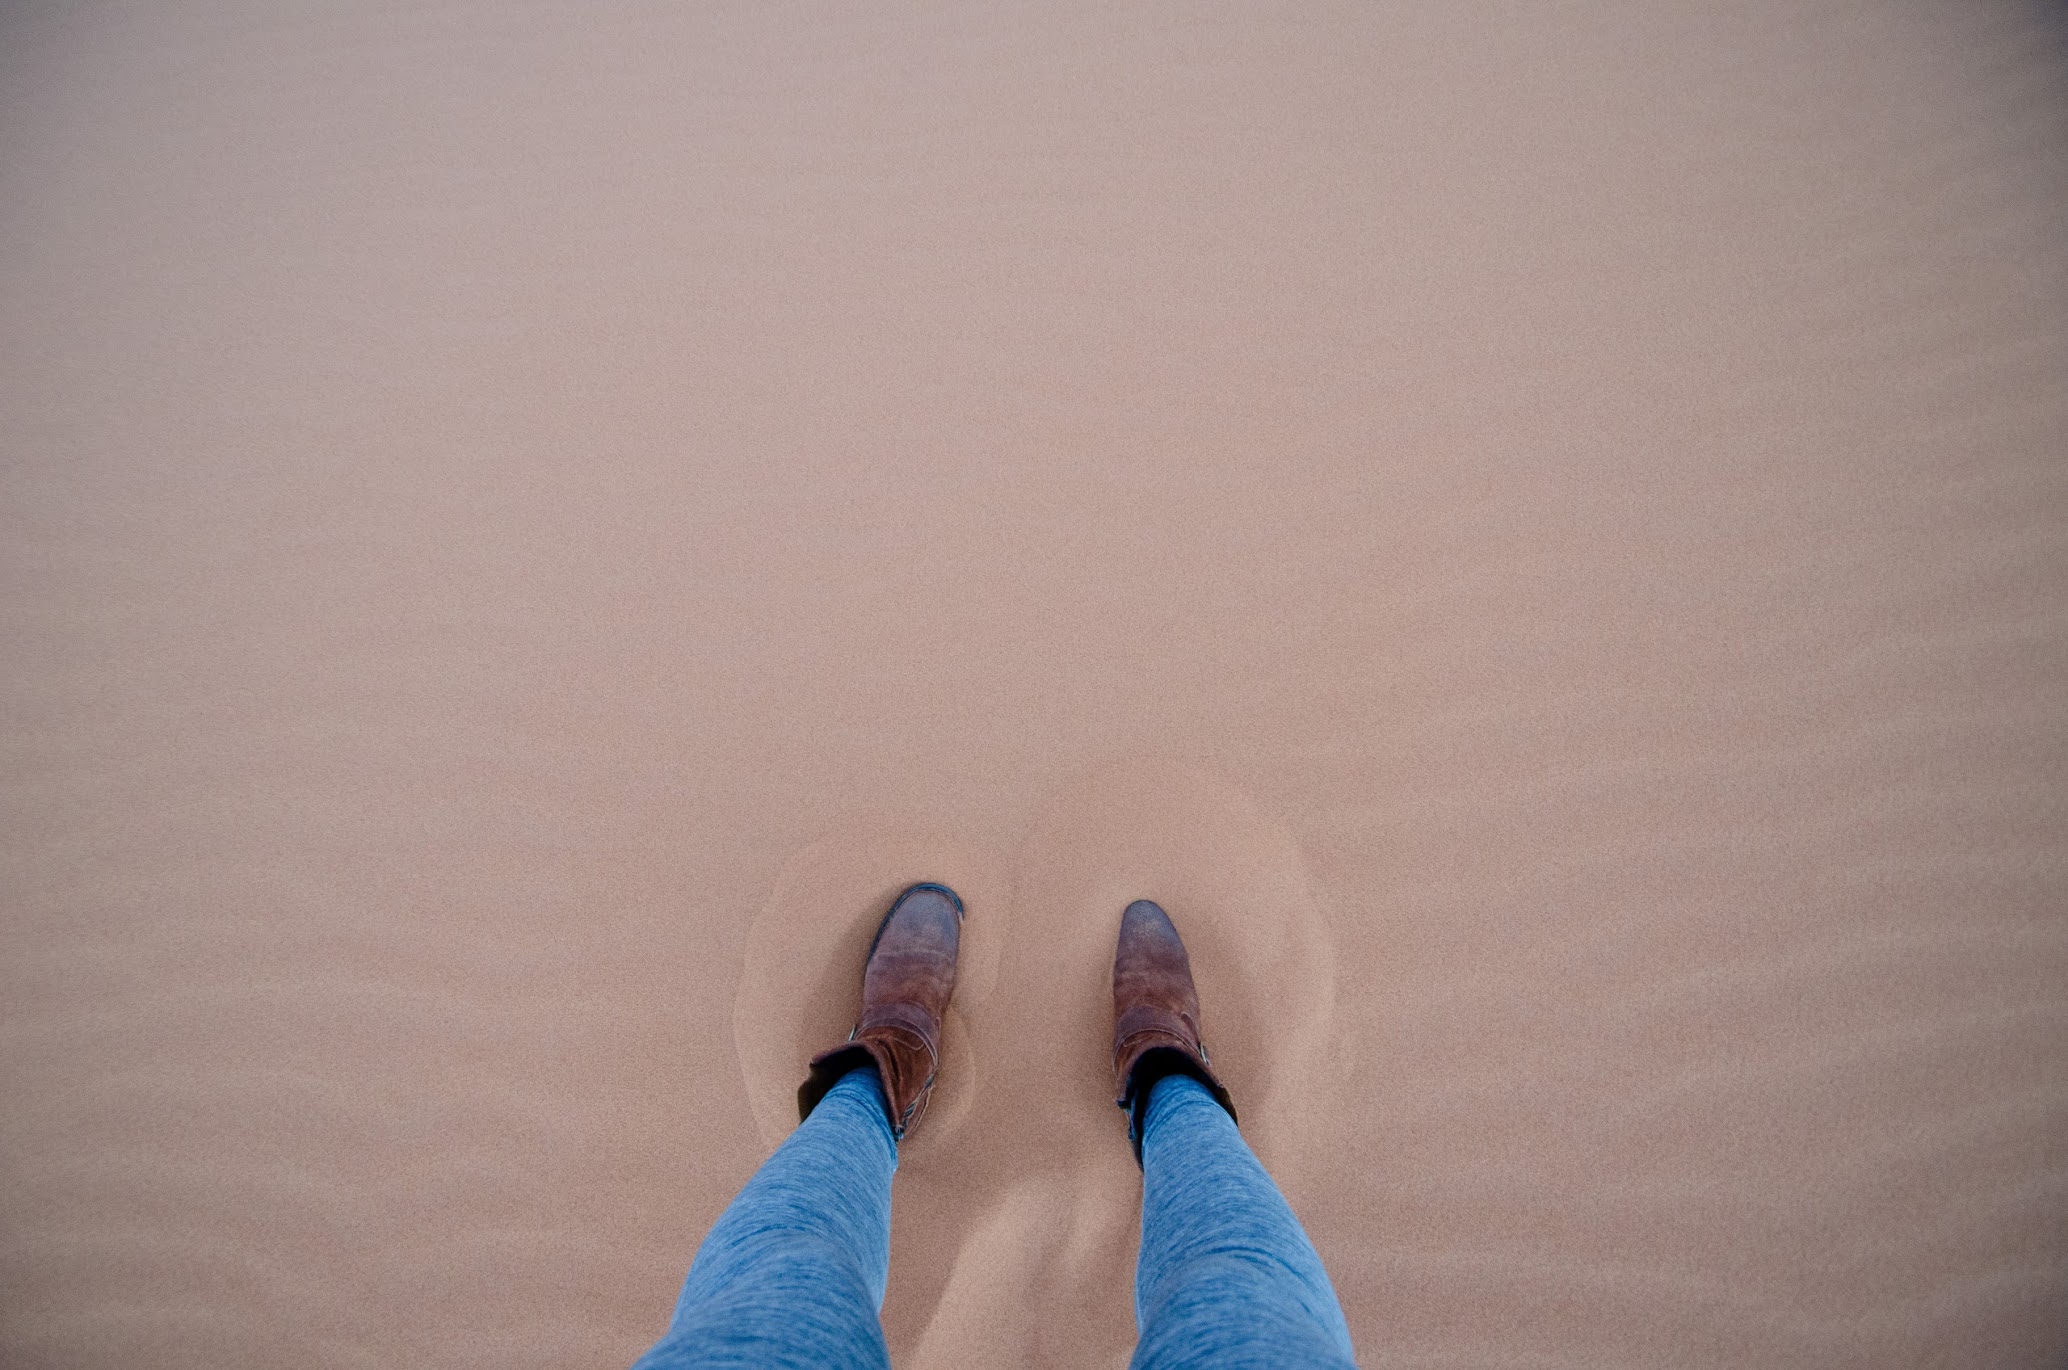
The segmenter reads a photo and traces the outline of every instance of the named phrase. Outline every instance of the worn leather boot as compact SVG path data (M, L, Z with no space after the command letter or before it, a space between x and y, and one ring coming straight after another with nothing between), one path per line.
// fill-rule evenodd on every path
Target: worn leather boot
M938 1068L943 1018L954 987L963 905L958 895L942 884L922 883L909 887L895 901L879 927L864 966L861 1015L847 1042L822 1052L811 1060L808 1077L798 1090L800 1121L808 1116L828 1091L850 1070L872 1062L879 1072L893 1136L901 1140L924 1112Z
M1208 1054L1199 1034L1199 1004L1185 948L1166 912L1153 901L1137 900L1123 912L1114 965L1114 1066L1118 1105L1130 1114L1129 1136L1139 1165L1141 1161L1142 1127L1153 1083L1165 1076L1182 1073L1200 1081L1233 1119L1237 1115L1227 1090L1211 1069Z

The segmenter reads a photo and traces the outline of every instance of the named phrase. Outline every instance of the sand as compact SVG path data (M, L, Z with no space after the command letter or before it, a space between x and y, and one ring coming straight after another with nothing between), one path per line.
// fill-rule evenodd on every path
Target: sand
M783 1132L805 1054L844 1029L867 925L906 880L951 879L969 896L969 956L935 1114L905 1150L885 1324L900 1367L1119 1366L1128 1351L1137 1182L1102 1066L1111 935L1127 899L1159 898L1194 942L1209 1032L1253 1139L1330 1265L1366 1364L1421 1367L2058 1367L2068 1350L2068 27L2058 6L1968 0L1517 5L51 4L0 8L0 813L0 1362L10 1367L614 1366L654 1339L700 1235Z

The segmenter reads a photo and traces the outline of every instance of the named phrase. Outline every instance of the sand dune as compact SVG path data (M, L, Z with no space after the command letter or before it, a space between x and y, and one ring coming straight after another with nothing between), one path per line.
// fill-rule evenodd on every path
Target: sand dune
M901 1159L885 1326L900 1366L1105 1366L1126 1359L1138 1181L1105 1074L1106 967L1124 902L1154 896L1181 921L1243 1124L1329 1262L1366 1364L1405 1367L2058 1367L2068 1355L2068 236L2068 35L2057 7L2010 3L1277 6L353 5L12 5L0 10L0 797L0 1362L10 1367L623 1365L658 1334L696 1240L789 1125L804 1057L848 1027L856 964L885 899L913 878L953 881L971 910L941 1094Z

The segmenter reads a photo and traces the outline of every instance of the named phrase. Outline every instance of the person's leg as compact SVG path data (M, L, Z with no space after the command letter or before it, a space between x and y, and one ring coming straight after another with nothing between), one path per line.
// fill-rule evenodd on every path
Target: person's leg
M1320 1259L1289 1206L1241 1136L1228 1112L1197 1079L1171 1073L1153 1084L1142 1131L1144 1194L1135 1302L1140 1337L1132 1364L1138 1370L1206 1366L1268 1370L1278 1367L1341 1367L1355 1364L1347 1325Z
M639 1361L634 1370L704 1370L721 1367L889 1367L888 1353L878 1316L888 1277L891 1180L898 1159L877 1068L868 1064L845 1073L721 1215L694 1258L666 1335Z

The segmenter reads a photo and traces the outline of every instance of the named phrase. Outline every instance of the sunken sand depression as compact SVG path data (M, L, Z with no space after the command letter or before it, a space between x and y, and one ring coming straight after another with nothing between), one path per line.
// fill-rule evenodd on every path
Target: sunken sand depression
M1311 1230L1370 1366L2058 1367L2068 1358L2068 552L2068 72L2060 7L2003 3L1168 6L97 5L0 7L0 713L7 725L0 1040L0 1365L618 1366L658 1335L695 1242L779 1136L807 1053L845 1025L867 928L906 881L947 879L969 898L968 957L936 1113L905 1149L885 1323L900 1366L1119 1366L1128 1348L1136 1179L1102 1069L1107 957L1126 900L1158 898L1192 941L1211 1041L1256 1145Z

